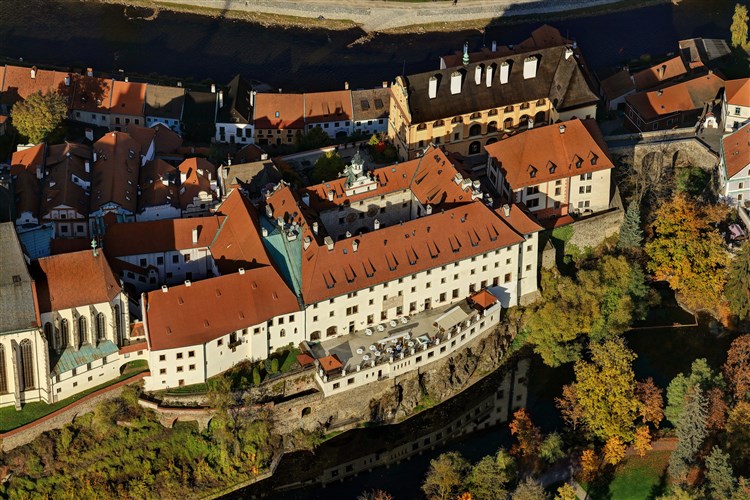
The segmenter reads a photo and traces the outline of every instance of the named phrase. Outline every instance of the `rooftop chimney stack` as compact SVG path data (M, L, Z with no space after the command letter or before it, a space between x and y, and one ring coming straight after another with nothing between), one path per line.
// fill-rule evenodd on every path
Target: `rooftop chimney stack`
M561 125L560 124L559 129L560 134L564 134L565 133L566 127L565 125Z
M93 77L93 68L87 68L86 73L88 77Z
M303 249L306 250L311 244L311 238L308 236L306 236L303 241Z
M312 224L312 229L314 234L317 235L318 235L319 227L319 223L316 221L315 220Z
M34 66L30 69L30 77L31 79L35 79L36 78L37 68L38 67Z
M328 251L332 251L334 248L334 244L333 240L330 236L326 236L324 239L324 242L326 246Z
M375 219L373 224L374 230L376 230L380 229L380 223L378 219Z
M241 275L244 275L245 273L245 269L241 267L238 269L238 273Z
M425 211L426 215L431 215L433 210L432 207L433 206L429 204L425 207Z
M475 71L475 81L476 85L480 85L482 81L482 70L483 68L481 64L476 66Z
M218 102L219 108L223 108L223 91L220 90L218 93Z
M357 252L358 251L358 247L359 243L357 239L353 240L352 245L353 252Z
M346 81L344 83L344 90L349 90L349 83L350 82Z
M334 194L335 194L333 190L329 190L327 194L327 197L328 201L332 202L334 199Z
M69 87L71 82L71 80L70 75L66 75L64 79L64 83L66 87Z
M192 242L193 244L197 244L198 242L198 228L193 228L192 231Z
M494 74L495 65L493 64L492 64L487 67L485 79L487 87L491 87Z
M537 72L538 58L535 56L530 56L524 59L523 74L524 79L528 79L535 78Z
M461 93L462 76L459 71L455 71L451 74L450 81L450 90L453 95Z
M499 76L501 85L502 84L507 84L509 80L510 65L508 61L505 61L500 64L500 76Z
M496 52L497 50L497 43L494 39L491 44L491 50L492 52Z
M265 209L267 217L273 217L273 211L271 206L266 204Z
M528 120L527 125L528 129L532 129L534 126L534 121L533 117L529 117Z
M383 81L382 84L382 88L388 88L388 81Z
M350 231L346 231L345 236L346 238L350 238L352 237L352 233Z
M510 205L508 204L504 204L502 208L504 213L505 217L509 217L511 209Z
M210 87L211 94L212 93L216 93L216 87L215 83L212 83Z
M666 69L666 65L662 64L658 69L657 67L657 74L658 80L660 80L661 81L664 77Z
M437 97L437 93L438 81L437 77L433 75L433 76L429 78L428 84L428 88L429 98L433 99Z

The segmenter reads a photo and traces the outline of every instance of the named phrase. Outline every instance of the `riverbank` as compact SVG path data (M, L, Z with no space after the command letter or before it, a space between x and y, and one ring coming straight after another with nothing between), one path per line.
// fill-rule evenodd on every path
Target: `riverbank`
M467 30L483 30L489 27L513 23L564 19L625 11L669 2L675 0L587 0L578 2L551 0L463 0L458 3L448 2L377 2L373 0L351 0L343 4L337 0L306 0L301 2L260 0L245 1L223 0L95 0L102 3L122 5L146 10L145 15L135 15L130 17L149 20L156 19L160 10L198 14L210 17L252 22L265 27L286 27L337 30L360 28L367 34L364 38L375 33L402 34Z

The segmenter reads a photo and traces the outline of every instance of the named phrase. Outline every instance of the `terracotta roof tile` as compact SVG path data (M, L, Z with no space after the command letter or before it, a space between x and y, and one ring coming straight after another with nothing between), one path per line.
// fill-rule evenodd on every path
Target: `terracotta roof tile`
M140 181L141 193L139 197L139 212L143 212L144 208L168 205L176 208L179 207L179 195L176 183L177 175L177 170L171 165L160 159L156 159L148 162L141 168Z
M272 266L266 266L239 273L229 274L192 283L169 288L167 292L160 290L148 293L146 300L147 306L146 320L150 350L157 350L177 348L203 344L232 332L263 323L274 317L299 311L297 299Z
M390 107L390 99L391 93L390 88L376 88L374 89L356 90L352 91L351 96L353 111L353 120L358 121L387 118Z
M637 91L649 89L659 85L667 81L687 74L688 71L681 57L676 56L668 60L638 72L633 75L633 80Z
M524 205L516 204L508 205L509 209L508 215L505 215L505 207L501 206L494 210L499 218L517 232L523 235L529 234L543 230L543 228L525 209Z
M745 79L731 80L726 82L725 89L725 94L727 103L732 105L750 107L750 78L743 78Z
M532 129L484 147L503 172L506 180L513 190L553 180L566 178L584 173L613 168L613 163L607 154L606 145L595 121L574 119L569 121ZM564 126L564 133L560 132Z
M322 369L326 372L330 372L339 369L343 367L342 363L335 354L323 357L318 360L320 364Z
M684 112L702 108L705 103L715 99L724 85L724 81L715 74L708 74L651 91L638 93L626 97L626 101L634 108L643 119L649 121L657 117L679 112Z
M625 95L630 92L634 91L635 87L632 77L627 69L623 69L601 81L601 88L604 94L608 99L612 100Z
M217 213L226 219L210 248L211 253L220 272L224 274L234 272L241 268L248 269L271 264L271 260L267 254L261 240L260 231L260 226L257 213L251 203L237 190L233 190L217 209Z
M85 75L75 75L71 75L74 92L71 104L71 109L89 112L108 113L110 109L113 80L109 78L90 77Z
M57 92L69 99L72 91L71 86L66 85L65 78L70 74L63 72L7 65L5 69L5 73L0 95L0 103L10 105L20 100L28 98L28 96L36 92ZM32 69L35 69L35 77L32 79Z
M180 203L183 210L187 209L188 205L193 203L194 199L199 196L201 192L212 195L213 199L217 198L216 194L212 191L211 186L212 180L214 183L218 182L216 174L216 168L212 163L205 159L201 158L190 158L185 160L177 167L181 175L180 196Z
M130 213L134 213L137 209L137 187L140 164L140 144L126 133L118 132L109 132L94 144L94 151L96 158L92 170L91 201L91 208L92 212L109 203L115 203Z
M307 124L351 120L353 115L351 97L351 92L347 90L334 91L311 93L304 94L305 110L305 121Z
M120 81L115 81L112 88L111 113L118 114L138 116L144 116L146 89L146 84Z
M67 143L58 145L50 146L47 161L47 174L44 181L44 189L41 207L42 218L50 215L52 209L64 205L76 210L79 214L85 217L89 215L90 201L90 196L83 184L91 182L91 166L92 152L91 147L85 145L72 143Z
M136 255L188 249L210 247L226 217L196 217L198 218L179 219L113 224L108 227L104 239L104 247L109 258L122 256ZM198 228L198 235L197 242L193 243L192 230Z
M256 129L284 129L293 128L300 129L304 128L305 101L302 94L257 93L255 97L254 120Z
M95 258L91 249L77 252L62 254L43 258L36 261L32 269L36 280L40 311L44 313L111 301L121 290L117 280L111 270L106 258L100 250Z
M44 166L45 144L43 143L33 147L13 153L11 159L11 166L10 171L11 175L15 177L14 184L14 194L16 210L18 215L24 212L30 212L34 217L38 217L41 194L37 175L37 171L43 172Z
M484 288L470 297L473 302L482 309L486 309L497 303L497 298L485 289Z
M724 137L722 146L724 162L727 170L727 177L731 178L743 169L750 164L750 124L747 124L731 134Z

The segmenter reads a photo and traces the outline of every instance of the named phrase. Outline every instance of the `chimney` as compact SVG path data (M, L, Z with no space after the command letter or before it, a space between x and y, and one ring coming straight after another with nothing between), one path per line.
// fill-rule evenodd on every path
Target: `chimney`
M318 235L319 227L319 225L317 221L314 221L312 225L313 234Z
M535 78L537 70L538 60L536 56L529 56L524 59L523 74L524 79L528 79Z
M334 248L334 244L333 240L330 236L326 236L324 239L324 242L326 246L328 251L332 251Z
M183 85L181 81L178 81L176 84L176 86L181 88Z
M352 237L352 233L350 231L346 231L345 236L345 238L350 238Z
M429 98L432 99L436 98L437 94L438 81L437 77L434 74L433 76L429 78L428 87Z
M90 163L87 159L84 164L85 170L86 173L90 173Z
M190 280L186 280L185 279L184 284L186 287L190 287L191 286L191 282Z
M308 236L306 236L303 241L303 249L306 250L311 244L311 238Z
M664 95L663 94L663 89L662 91L661 89L657 91L657 95L660 96Z
M432 213L432 207L429 203L425 208L425 211L426 215L431 215Z
M181 170L180 175L180 179L181 183L182 183L186 182L187 174L186 172L182 172Z
M469 42L465 42L464 44L462 61L464 65L467 65L469 62L468 43Z
M266 153L261 153L260 158L261 161L265 161L268 160L268 154Z
M355 239L355 240L352 241L352 246L353 252L357 252L358 250L359 241Z
M30 75L31 79L35 79L36 78L37 68L38 67L34 66L30 69Z
M382 83L382 87L384 88L388 88L388 83L387 81L383 81Z
M218 102L219 108L222 108L223 106L223 91L220 90L218 93Z
M93 77L93 68L87 68L86 73L88 77Z
M334 194L335 194L333 190L329 190L327 194L327 197L328 201L332 202L334 199Z
M564 134L566 129L566 126L561 124L559 127L559 130L560 134Z
M349 83L350 82L346 81L344 83L344 90L349 90Z
M238 273L241 275L244 275L245 273L245 269L241 267L238 269Z
M494 39L491 43L491 50L492 52L496 52L497 50L497 43Z
M533 117L530 116L528 119L527 123L527 127L528 129L532 129L534 126L534 121Z
M250 92L250 104L251 106L255 106L255 97L257 93L254 89L253 91Z
M64 82L65 86L69 87L71 82L71 80L70 75L66 75L64 79Z
M664 77L666 69L666 64L665 66L664 64L657 68L657 79L661 81Z
M268 229L266 227L262 227L261 232L263 237L267 237L268 235Z
M482 70L483 68L481 64L476 66L475 71L475 81L476 85L480 85L482 81Z
M504 204L502 208L504 213L505 217L509 217L511 209L510 205L508 204Z
M124 81L127 82L129 82L129 77L125 76L127 77L124 77Z
M455 71L451 74L450 81L450 90L453 95L461 93L462 76L459 71Z
M565 51L564 56L566 60L571 59L569 58L573 56L573 51L570 47L566 47Z
M508 61L505 61L500 64L500 83L503 84L507 84L509 80L510 65Z
M198 228L193 228L192 231L192 242L193 244L197 244L198 242Z
M163 285L162 284L161 289L163 293L167 293L168 291L168 287L167 285Z
M285 222L283 218L282 217L278 217L276 220L277 224L279 227L279 228L283 229Z
M216 93L216 87L215 83L212 83L210 87L211 94L212 93Z
M492 80L494 73L495 66L496 65L492 64L487 67L485 81L486 79L486 86L491 88Z

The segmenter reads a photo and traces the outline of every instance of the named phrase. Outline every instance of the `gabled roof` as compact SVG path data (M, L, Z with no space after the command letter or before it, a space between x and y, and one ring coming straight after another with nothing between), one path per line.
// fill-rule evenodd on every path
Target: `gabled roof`
M282 179L282 176L272 160L262 160L249 163L232 164L231 166L222 167L226 173L226 186L239 186L246 190L250 193L251 197L260 196L262 188L270 184L274 186Z
M111 106L111 97L113 84L113 80L109 78L92 77L85 75L72 74L71 77L71 84L74 89L73 97L71 103L71 109L88 112L108 113Z
M725 99L728 104L738 106L750 107L750 78L744 78L742 79L732 80L725 82Z
M253 119L252 90L251 84L239 75L236 75L228 85L226 94L224 98L224 106L218 112L217 123L237 123L244 124L251 123Z
M722 143L722 149L724 162L727 172L727 178L730 179L750 164L750 124L747 124L736 131L724 137Z
M36 146L12 153L10 173L13 177L15 204L17 213L30 212L35 218L38 214L40 199L40 192L37 171L43 171L45 162L44 158L45 152L45 144L41 143Z
M650 91L637 93L626 97L626 100L644 120L649 121L657 117L679 112L686 112L702 108L706 102L716 99L724 85L724 80L712 73Z
M638 72L633 75L634 84L637 91L640 91L652 88L672 79L686 75L688 71L681 57L676 56L668 60Z
M201 192L209 193L215 200L216 196L211 187L211 182L218 182L216 175L216 167L205 158L194 158L185 159L178 167L182 178L179 192L180 204L183 210L187 208L189 204L193 203L195 198L199 196Z
M145 99L145 115L151 117L181 120L185 98L185 89L180 87L175 87L149 84L146 90Z
M627 94L635 89L633 78L627 68L624 68L601 81L601 89L605 97L612 100Z
M232 155L231 159L233 163L238 164L250 163L260 161L265 152L261 147L256 144L248 144Z
M5 68L5 73L0 95L0 103L10 105L15 103L20 100L26 99L30 95L37 92L45 93L50 92L57 92L69 99L72 92L72 88L64 82L69 73L41 69L8 65ZM33 72L34 78L31 77Z
M351 91L351 96L353 111L353 120L357 121L387 118L390 107L390 99L391 93L390 88L374 88L376 89L357 90Z
M304 94L305 108L305 122L308 124L351 120L353 115L351 97L351 92L347 90L334 91L311 93Z
M410 75L402 79L408 94L408 103L413 123L428 122L487 109L498 108L545 98L549 98L558 110L573 108L598 101L598 97L590 88L574 55L566 55L567 47L560 46L537 50L533 53L503 56L477 63L471 63L465 66ZM537 69L535 78L523 79L524 59L533 56L537 58ZM461 76L460 93L451 94L451 74L457 71ZM510 62L508 84L500 84L500 64ZM429 82L433 76L438 80L436 97L431 99L428 92ZM486 84L486 68L493 65L494 69L490 88ZM481 84L475 84L475 73L477 66L483 67Z
M499 219L508 224L514 230L520 234L525 235L540 231L544 229L525 209L524 205L514 204L508 205L508 212L506 216L505 207L501 206L494 210Z
M63 144L50 146L47 161L47 174L44 181L44 187L41 211L42 217L49 215L52 209L66 205L85 217L89 214L90 202L90 194L83 185L91 182L91 166L92 154L91 147L85 145L72 143Z
M161 220L141 222L111 224L107 229L104 239L104 247L108 258L137 255L210 247L226 217L196 217L196 218ZM193 241L193 229L197 229L197 241Z
M27 267L25 258L13 224L12 222L0 223L0 254L2 258L2 265L0 265L0 335L14 331L31 329L39 325L36 296L33 282Z
M133 213L137 210L137 188L140 163L140 147L137 141L124 132L108 132L94 144L94 152L97 158L92 167L91 204L91 211L95 212L108 203L115 203L128 212Z
M484 147L498 165L512 190L590 172L613 168L613 164L607 153L605 142L596 122L592 119L583 121L575 119L566 122L535 128Z
M255 96L254 124L256 129L272 129L281 128L285 129L294 128L300 129L304 128L305 100L302 94L258 93Z
M147 84L139 83L119 81L114 81L112 92L111 106L110 112L116 114L139 116L144 116L144 111Z
M42 258L34 262L33 271L37 284L40 312L43 313L107 302L115 298L121 289L103 253L100 249L95 257L91 249L72 253L68 253Z
M191 283L189 286L183 285L168 288L166 292L159 290L148 293L146 300L147 306L146 319L150 350L161 350L200 345L235 331L261 324L274 317L299 311L299 306L296 298L272 266L266 266Z
M155 207L168 205L176 208L179 207L179 196L176 182L178 174L176 168L160 159L155 159L148 162L141 168L140 182L141 193L139 197L139 212L143 212L147 207Z

